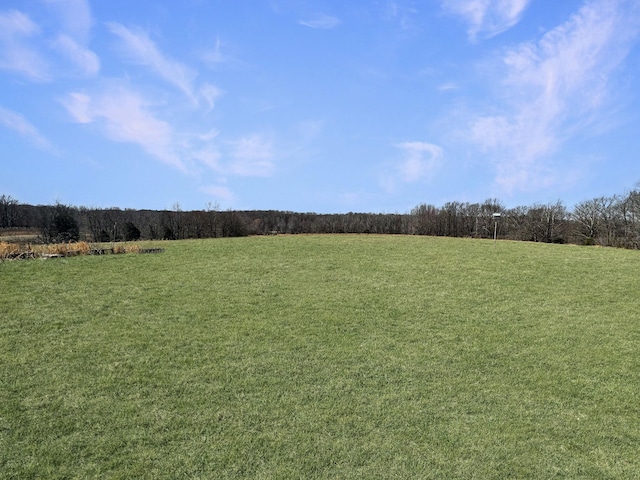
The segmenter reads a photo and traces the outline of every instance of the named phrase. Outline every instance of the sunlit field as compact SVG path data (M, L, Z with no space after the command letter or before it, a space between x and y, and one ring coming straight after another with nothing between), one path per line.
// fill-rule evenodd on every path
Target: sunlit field
M638 478L640 434L640 251L500 241L403 236L279 236L154 243L165 251L155 255L130 254L8 261L0 263L0 478L214 478L218 479L409 478Z

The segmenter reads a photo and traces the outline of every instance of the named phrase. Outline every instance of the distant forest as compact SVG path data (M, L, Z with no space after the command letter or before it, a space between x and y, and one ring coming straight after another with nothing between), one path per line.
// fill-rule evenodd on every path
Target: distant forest
M441 206L421 204L404 214L372 213L319 214L282 211L249 211L221 210L213 206L201 210L183 211L177 203L172 210L148 210L78 207L61 204L36 206L22 203L6 195L0 196L0 227L5 234L27 229L37 233L39 242L50 243L78 241L103 242L133 241L137 240L210 238L278 234L338 234L345 233L368 234L399 234L483 238L493 238L495 232L499 239L623 247L636 249L640 248L640 182L634 190L624 194L597 198L581 202L570 212L562 202L507 208L497 199L488 199L481 203L449 202Z

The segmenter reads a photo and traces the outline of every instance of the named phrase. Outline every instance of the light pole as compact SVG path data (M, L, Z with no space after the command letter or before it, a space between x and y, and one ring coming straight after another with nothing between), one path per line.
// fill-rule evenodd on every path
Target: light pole
M493 213L494 223L494 242L496 241L497 237L497 224L498 220L501 216L501 214L496 212L497 213Z

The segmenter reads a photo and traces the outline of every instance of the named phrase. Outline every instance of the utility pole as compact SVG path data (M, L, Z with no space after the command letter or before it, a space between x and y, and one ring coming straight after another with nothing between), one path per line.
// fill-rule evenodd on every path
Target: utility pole
M497 237L497 224L498 220L501 216L501 214L496 212L497 213L493 213L494 223L494 242L496 241Z

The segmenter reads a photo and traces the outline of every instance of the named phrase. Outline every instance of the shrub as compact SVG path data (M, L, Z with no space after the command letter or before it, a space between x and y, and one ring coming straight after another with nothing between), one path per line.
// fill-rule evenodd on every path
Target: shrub
M131 222L126 222L124 230L124 237L125 241L132 241L139 240L141 236L141 232L136 226L136 225Z
M51 238L59 242L64 242L77 241L79 238L79 226L73 214L73 210L69 207L60 204L56 206L50 233Z

